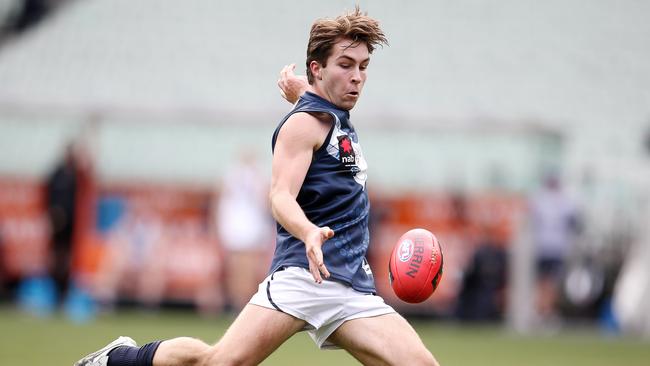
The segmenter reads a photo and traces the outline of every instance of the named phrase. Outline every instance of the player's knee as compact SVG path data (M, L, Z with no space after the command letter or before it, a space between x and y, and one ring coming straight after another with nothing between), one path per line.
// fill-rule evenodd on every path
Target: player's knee
M154 359L154 363L159 364L175 364L179 363L184 365L193 366L199 366L204 364L204 356L209 348L209 346L200 340L189 337L179 337L172 339L163 341L155 352Z
M439 366L432 354L426 349L422 350L415 350L411 349L408 353L392 353L388 355L379 356L377 364L383 364L396 366L400 365L419 366Z
M218 344L214 346L202 356L203 360L202 366L242 366L251 364L246 355L240 353L232 350L228 351L225 350Z
M415 350L410 351L407 357L404 357L398 360L391 363L397 365L406 364L416 366L439 366L439 365L431 353L426 348L422 347L421 349Z
M198 339L190 337L181 337L180 339L186 341L186 350L191 350L189 353L188 351L186 357L183 361L183 364L195 366L199 366L204 364L209 351L210 347L202 341Z
M430 352L425 348L419 352L415 355L414 354L415 358L413 365L430 366L439 366L439 365L435 359L431 352Z

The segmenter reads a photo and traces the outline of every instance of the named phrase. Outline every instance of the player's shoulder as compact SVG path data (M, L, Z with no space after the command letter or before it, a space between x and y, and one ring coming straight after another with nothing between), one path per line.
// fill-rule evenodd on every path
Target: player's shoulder
M281 129L282 130L304 134L313 135L311 134L321 135L323 130L329 130L332 124L333 117L327 113L323 112L296 112L289 117L283 125Z
M334 118L331 114L326 112L308 111L299 111L294 113L287 119L286 123L290 123L315 124L313 125L325 123L329 124L333 122Z
M332 126L333 118L326 113L296 112L289 117L281 127L278 136L278 142L287 141L295 142L300 141L311 146L320 146L327 135Z

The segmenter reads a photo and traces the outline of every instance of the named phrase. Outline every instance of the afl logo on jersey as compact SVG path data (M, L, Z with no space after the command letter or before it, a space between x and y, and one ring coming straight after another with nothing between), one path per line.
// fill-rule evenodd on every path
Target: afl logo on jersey
M343 135L338 137L339 153L341 163L348 167L356 164L356 155L353 148L352 143L348 135Z

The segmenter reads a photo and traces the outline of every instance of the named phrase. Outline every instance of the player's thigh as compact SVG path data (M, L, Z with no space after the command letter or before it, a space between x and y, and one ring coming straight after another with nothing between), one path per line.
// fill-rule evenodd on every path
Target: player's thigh
M267 357L291 336L305 327L304 321L279 311L255 305L247 304L223 336L211 350L209 365L235 364L240 365L257 365Z
M393 313L374 317L354 319L344 322L328 339L340 347L346 350L365 365L438 365L432 354L428 351L415 331L407 321L397 313Z

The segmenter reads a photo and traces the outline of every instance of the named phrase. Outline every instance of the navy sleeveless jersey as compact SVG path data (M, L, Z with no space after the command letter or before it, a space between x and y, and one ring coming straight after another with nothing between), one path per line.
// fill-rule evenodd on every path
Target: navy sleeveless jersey
M310 92L303 95L294 108L280 123L273 134L272 145L273 150L279 131L289 117L297 112L318 113L329 113L332 117L332 126L324 143L314 154L302 186L296 199L309 220L319 227L328 226L335 232L334 237L326 241L322 248L325 264L331 275L331 279L338 280L348 284L358 291L371 293L375 292L374 278L365 257L369 243L369 232L368 228L369 206L368 196L365 189L367 166L355 131L349 120L349 112L340 109L328 101ZM297 266L309 269L304 243L293 236L278 223L275 252L271 267L271 273L284 266Z

